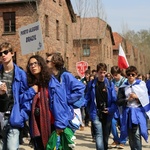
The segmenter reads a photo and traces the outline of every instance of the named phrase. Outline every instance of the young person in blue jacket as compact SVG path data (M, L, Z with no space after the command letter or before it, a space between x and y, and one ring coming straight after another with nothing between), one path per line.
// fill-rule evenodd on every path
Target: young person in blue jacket
M147 116L150 118L150 104L149 100L148 93L145 82L140 80L136 79L138 72L137 68L134 66L129 66L126 70L127 79L129 79L119 88L118 95L117 103L119 106L123 106L122 118L122 122L121 131L124 138L129 137L129 143L131 150L142 150L142 144L141 135L145 140L147 143L148 141L147 120Z
M52 77L45 61L41 56L37 55L34 55L29 58L27 65L27 78L29 87L37 86L35 87L37 88L33 87L36 93L34 97L33 97L30 121L31 136L33 140L34 148L37 150L45 150L46 148L47 143L52 131L56 130L56 131L59 135L68 125L68 123L71 117L70 112L70 108L69 108L66 100L64 97L63 89L59 85L55 84L55 78Z
M0 112L4 112L4 117L2 121L1 122L2 138L0 144L0 149L5 150L17 150L19 147L19 140L20 128L23 128L24 126L25 121L28 120L28 117L30 109L30 97L34 96L34 91L32 87L32 89L28 89L26 77L26 73L15 64L13 62L14 51L10 43L5 42L0 45L0 58L2 62L0 66L0 81L2 82L0 86ZM26 95L27 101L22 100L22 95L27 89L30 93L30 96Z
M87 91L85 95L85 99L86 99L89 107L89 111L90 117L93 123L93 127L95 128L96 138L96 149L99 150L107 150L108 148L108 142L109 136L111 129L111 125L112 119L116 110L116 103L115 105L116 99L116 93L115 89L114 84L105 77L107 72L107 65L104 63L99 63L97 66L97 76L93 81L89 82L87 89Z
M81 99L84 95L85 85L83 83L76 79L74 75L73 75L65 69L64 65L64 61L62 55L59 53L54 53L56 52L48 54L47 55L47 60L46 58L47 65L52 73L53 74L52 77L54 77L54 81L60 86L64 89L64 94L66 98L67 102L73 112L73 108L79 108L83 106L85 101L82 101L85 98ZM80 99L81 101L77 101Z
M57 130L56 131L59 136L63 131L65 128L69 126L69 121L73 119L74 115L73 111L69 105L69 100L74 102L80 98L82 94L78 93L73 95L72 96L68 89L68 91L67 91L63 84L59 82L57 78L52 75L51 74L51 69L49 69L47 65L45 60L40 56L38 55L34 55L29 58L27 66L27 71L28 83L30 87L35 86L36 86L35 90L36 94L34 98L33 98L31 114L30 123L31 131L31 135L33 139L35 148L37 150L44 150L48 141L50 135L53 130ZM75 86L73 82L70 82L71 83L70 85L68 80L65 84L66 87L72 86L72 90L75 91ZM64 77L65 79L63 80L66 80L66 76ZM71 76L69 79L71 80ZM79 82L77 79L76 80ZM78 86L77 89L79 88Z
M120 119L122 115L122 107L118 107L116 110L116 111L112 120L112 128L113 142L110 146L111 148L115 148L118 147L119 149L123 149L125 145L126 141L126 139L122 138L122 137L121 133L120 136L117 129L117 123L120 127L121 126L120 121ZM118 91L119 87L127 81L127 78L126 78L122 76L122 73L121 69L117 66L112 66L111 69L111 73L113 77L112 82L113 82L115 86L116 94L118 94Z

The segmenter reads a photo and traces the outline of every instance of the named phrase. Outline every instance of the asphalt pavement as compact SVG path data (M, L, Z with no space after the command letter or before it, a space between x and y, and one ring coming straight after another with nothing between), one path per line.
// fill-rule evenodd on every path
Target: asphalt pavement
M94 141L93 143L92 140L91 134L90 127L85 127L83 131L77 130L75 134L75 135L77 139L75 140L76 144L76 146L75 150L96 150L95 145ZM30 147L29 144L29 139L24 139L25 143L22 145L21 145L19 150L32 150L34 149ZM150 150L150 140L149 138L149 143L146 143L142 138L142 150ZM125 146L124 150L130 150L130 148L128 142L127 142ZM110 145L113 142L112 137L112 135L110 135L109 142ZM113 148L112 150L115 149L113 150L117 150L117 148ZM150 135L150 131L149 129L149 133Z

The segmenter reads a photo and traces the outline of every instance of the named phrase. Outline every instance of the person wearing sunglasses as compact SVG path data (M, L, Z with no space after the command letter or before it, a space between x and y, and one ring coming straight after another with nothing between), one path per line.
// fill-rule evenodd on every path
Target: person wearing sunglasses
M70 113L74 115L72 116L76 115L74 111L74 109L76 109L81 108L84 104L84 95L85 85L80 81L76 79L74 75L67 71L65 67L64 66L64 60L61 54L59 53L53 52L55 53L48 53L46 54L47 58L46 59L47 65L52 73L54 78L55 78L55 81L58 86L63 88L64 90L64 95L66 96L65 98L67 101L71 111ZM69 121L69 127L74 131L80 127L73 124L72 125L72 121ZM73 119L72 117L71 120Z
M121 123L122 124L121 129L122 134L125 139L128 135L129 141L129 143L131 150L142 150L142 145L141 136L146 140L144 141L148 142L147 121L147 115L150 119L150 104L149 100L148 93L145 82L140 80L138 80L136 79L138 72L137 68L134 66L129 66L126 70L127 80L124 84L119 87L117 103L119 106L123 106L123 109Z
M30 108L28 108L28 106L30 102L26 101L23 101L21 97L25 90L28 90L28 86L26 80L26 74L24 70L20 69L13 61L14 52L11 44L7 42L5 42L0 45L0 58L2 62L0 66L0 79L1 83L0 88L0 112L4 113L3 119L1 122L1 124L2 138L0 144L0 149L5 150L17 150L19 147L19 139L20 129L24 127L24 124L27 119L28 121L28 110L30 110ZM29 99L29 98L26 94L26 98ZM29 91L32 93L33 89Z

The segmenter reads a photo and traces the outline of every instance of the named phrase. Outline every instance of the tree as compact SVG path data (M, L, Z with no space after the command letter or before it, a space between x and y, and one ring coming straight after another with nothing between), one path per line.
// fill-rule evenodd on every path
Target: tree
M145 29L141 30L137 32L136 32L133 30L129 30L125 32L122 34L124 38L130 41L131 41L131 42L133 45L135 47L140 51L145 54L146 60L146 69L147 73L149 69L150 69L148 65L148 63L150 59L150 41L149 43L150 39L150 29L148 30L143 30Z

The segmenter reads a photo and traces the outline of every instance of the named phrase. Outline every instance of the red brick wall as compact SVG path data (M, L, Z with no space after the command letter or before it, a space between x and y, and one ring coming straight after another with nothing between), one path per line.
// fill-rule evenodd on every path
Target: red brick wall
M58 1L54 2L53 0L50 0L46 1L41 1L37 9L39 11L36 11L36 6L32 6L28 4L26 5L22 4L18 4L8 5L4 6L0 5L0 23L1 21L0 28L0 35L1 35L0 39L0 43L4 42L5 41L9 42L13 45L17 55L17 64L18 64L24 68L25 68L28 59L32 54L33 53L26 55L22 56L21 51L19 37L18 32L18 28L35 22L38 20L40 21L42 30L44 45L45 49L39 52L38 53L44 57L46 52L53 52L51 51L60 52L63 56L65 60L66 57L70 57L68 60L68 64L66 64L69 70L70 67L69 62L71 61L72 49L73 49L72 28L72 22L70 14L65 0L62 0L62 6L61 4L60 6ZM2 21L3 23L2 13L5 12L10 12L8 11L12 12L12 11L16 12L16 26L17 30L15 35L3 35L3 26ZM45 15L48 15L49 21L49 37L45 37L45 20L44 22ZM60 26L60 38L58 41L56 38L56 20L59 20ZM68 43L66 43L65 38L65 27L66 23L68 26Z
M74 50L75 56L73 60L72 61L72 65L74 65L75 67L76 62L81 61L86 61L90 67L92 69L90 70L96 69L97 64L100 63L106 63L108 67L108 72L110 72L110 68L113 64L113 59L112 42L110 37L110 33L108 28L106 28L106 31L103 31L106 33L102 39L100 39L99 45L98 43L98 39L92 39L82 40L82 44L86 44L90 45L90 56L85 57L82 56L80 61L80 53L82 53L82 48L80 48L80 41L74 40ZM72 70L73 73L76 74L77 74L76 70Z
M0 28L0 43L5 42L5 41L10 42L13 46L17 56L17 63L18 65L23 67L24 69L24 65L25 67L27 57L23 57L21 53L20 42L19 38L18 29L19 28L22 26L29 24L33 22L32 15L34 15L33 10L30 9L29 10L27 5L20 4L20 5L15 4L15 5L11 6L13 5L0 5L0 23L1 21ZM3 12L16 12L16 33L13 35L4 35L4 31L3 16ZM34 8L34 7L35 6L31 7Z

